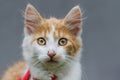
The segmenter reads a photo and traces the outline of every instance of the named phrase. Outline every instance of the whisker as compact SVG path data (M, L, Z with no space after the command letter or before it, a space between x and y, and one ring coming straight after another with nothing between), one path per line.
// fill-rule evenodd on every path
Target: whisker
M66 56L67 58L73 60L73 57L69 56Z
M36 60L33 65L34 66L36 66L42 62L38 60Z
M84 69L82 67L83 71L82 69L83 77L82 75L83 80L89 80L86 73Z
M37 63L38 65L39 60L36 60L33 65L34 67Z
M40 64L42 62L39 61L36 65Z
M30 58L33 58L34 59L38 57L38 55L35 55Z
M33 56L30 58L35 58L39 56Z
M65 62L67 64L71 64L73 61L67 58Z
M35 59L33 61L32 59L32 64L33 64L39 60Z

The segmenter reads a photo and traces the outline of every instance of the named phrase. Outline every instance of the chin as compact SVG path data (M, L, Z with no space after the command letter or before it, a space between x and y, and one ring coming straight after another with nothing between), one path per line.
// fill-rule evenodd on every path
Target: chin
M57 69L64 66L65 64L65 62L63 61L58 61L52 60L49 60L41 62L41 67L43 67L45 69Z

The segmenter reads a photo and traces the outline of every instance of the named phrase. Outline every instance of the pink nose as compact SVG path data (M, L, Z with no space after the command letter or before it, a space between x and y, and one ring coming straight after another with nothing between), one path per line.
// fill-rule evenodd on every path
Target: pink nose
M48 54L49 57L52 58L56 55L55 51L49 51Z

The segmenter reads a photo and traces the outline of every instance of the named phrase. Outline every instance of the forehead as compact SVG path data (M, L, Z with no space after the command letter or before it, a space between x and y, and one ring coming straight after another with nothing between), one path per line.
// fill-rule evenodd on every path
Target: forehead
M36 38L40 37L49 38L53 37L54 39L62 37L67 37L72 36L72 35L67 27L66 28L62 20L58 20L54 18L49 18L51 19L45 20L43 21L42 24L37 27L34 33L34 37Z

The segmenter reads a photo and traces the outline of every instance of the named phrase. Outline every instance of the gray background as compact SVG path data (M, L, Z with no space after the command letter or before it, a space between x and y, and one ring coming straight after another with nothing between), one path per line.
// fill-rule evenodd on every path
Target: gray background
M9 66L10 66L20 59L22 59L22 51L21 46L23 35L23 21L22 12L25 8L28 2L32 4L40 11L42 15L46 17L50 16L54 16L58 18L64 17L71 8L76 5L80 5L81 8L84 13L83 18L88 18L83 21L83 29L84 29L82 37L83 37L84 47L83 55L82 60L83 72L83 76L82 80L120 80L120 30L120 0L0 0L0 76L1 76L4 70Z

